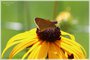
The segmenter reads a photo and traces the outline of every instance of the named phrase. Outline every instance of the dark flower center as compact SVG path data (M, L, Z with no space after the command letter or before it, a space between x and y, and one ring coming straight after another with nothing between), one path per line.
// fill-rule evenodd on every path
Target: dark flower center
M60 28L56 27L57 28L49 28L41 32L37 27L37 29L36 33L37 33L39 39L44 41L53 42L57 40L60 40L61 39L60 36L61 35Z

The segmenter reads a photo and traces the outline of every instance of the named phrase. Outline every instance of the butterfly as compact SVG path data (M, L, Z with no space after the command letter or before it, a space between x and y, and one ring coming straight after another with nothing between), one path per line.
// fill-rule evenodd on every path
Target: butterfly
M35 22L37 27L40 31L43 31L49 28L56 28L56 25L54 25L58 22L56 21L51 21L40 18L35 18Z

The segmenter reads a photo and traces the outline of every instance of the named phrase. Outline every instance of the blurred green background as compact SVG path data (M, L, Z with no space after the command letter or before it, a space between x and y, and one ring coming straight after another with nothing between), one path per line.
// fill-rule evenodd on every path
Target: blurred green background
M1 38L2 36L1 40L2 38L1 43L1 49L2 47L1 51L3 51L3 49L4 49L7 42L11 37L21 32L23 32L27 30L29 30L37 26L35 25L34 21L35 17L38 17L51 20L55 20L58 14L63 11L70 11L71 15L72 13L73 19L74 20L75 20L75 24L73 24L74 22L71 22L73 23L68 25L68 23L66 23L66 26L64 22L63 28L61 25L61 29L68 32L73 34L74 36L75 34L76 40L76 41L82 45L85 49L87 53L87 57L88 59L89 47L89 30L88 32L89 24L89 2L87 1L2 1L1 4L1 26L2 34ZM14 57L15 58L21 58L21 56L27 51L23 51L21 52ZM9 52L11 51L12 47L5 53L5 54L4 58L8 58ZM69 29L69 31L66 30ZM70 32L71 31L73 32Z

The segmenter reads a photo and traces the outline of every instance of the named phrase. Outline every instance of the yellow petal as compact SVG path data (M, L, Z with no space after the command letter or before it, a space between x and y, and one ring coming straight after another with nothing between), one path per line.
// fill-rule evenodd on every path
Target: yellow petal
M64 52L60 49L61 48L57 46L53 43L50 43L48 54L49 59L61 59L66 58Z
M85 58L85 56L80 48L80 47L77 47L73 45L69 45L61 40L59 44L57 43L63 49L68 52L74 54L74 57L78 59L82 59ZM74 44L71 42L71 44ZM67 41L67 40L66 41ZM72 41L72 40L71 40ZM75 41L74 42L75 42ZM79 49L80 49L80 50Z
M74 41L67 38L62 37L61 39L62 41L63 42L76 48L83 54L86 56L86 52L84 48L78 43Z
M29 31L23 32L25 33L20 33L14 36L8 41L7 45L10 43L15 42L13 41L21 40L25 38L29 38L27 37L32 38L34 38L36 35L36 28L33 29L32 29Z
M9 58L11 58L17 54L19 52L27 47L32 45L33 44L38 41L37 39L35 40L30 41L28 40L23 42L15 46L11 52L9 56Z
M37 48L38 44L40 44L40 42L38 42L32 46L27 53L26 52L22 58L22 60L26 58L25 57L34 49Z
M61 35L68 35L71 39L75 41L75 37L72 35L66 32L62 31L61 30Z
M36 55L35 57L36 54L39 50L41 46L42 45L37 45L37 47L29 54L28 59L35 59Z
M39 46L33 50L28 58L29 59L35 59L36 55L40 49L41 45Z
M80 46L77 44L75 44L75 41L73 41L67 38L62 37L61 40L63 42L67 44L76 48L80 49Z
M49 42L43 42L41 45L39 52L37 54L36 58L39 59L45 59L47 56L47 54L49 46Z
M11 38L8 42L3 52L2 53L2 58L7 49L16 44L24 41L28 39L31 40L35 38L37 38L36 33L36 28L35 28L31 30L23 33L18 34ZM26 38L26 39L25 40L25 38Z
M63 45L57 43L58 47L60 45L61 48L65 50L64 51L71 53L73 53L75 57L76 55L77 57L78 58L77 54L74 53L71 49L71 48L66 45L63 44Z
M28 38L27 39L23 39L19 41L20 40L10 43L7 45L6 46L2 53L2 58L4 54L10 47L12 47L13 45L17 45L16 44L24 42L28 40L29 42L29 40L33 40L35 39Z
M18 41L16 42L15 42L11 44L10 44L7 46L5 48L2 53L2 58L4 54L7 50L7 49L14 45L19 43L23 41Z
M75 54L73 55L77 57L77 59L81 59L81 57L78 51L75 50L71 47L64 43L62 43L61 46L61 48L73 54ZM76 49L77 49L77 48L76 47Z

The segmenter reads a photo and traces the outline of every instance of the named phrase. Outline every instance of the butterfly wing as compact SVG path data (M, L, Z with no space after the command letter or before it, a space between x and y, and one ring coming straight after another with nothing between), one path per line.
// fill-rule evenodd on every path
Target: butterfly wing
M48 28L56 28L56 27L55 23L51 22L51 21L40 18L35 18L35 22L39 30L40 29L42 31L47 29Z

